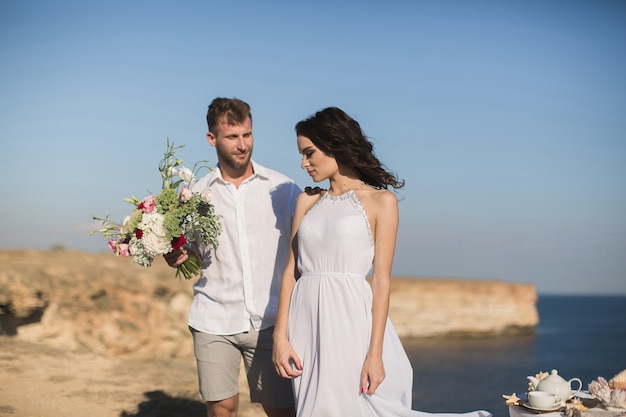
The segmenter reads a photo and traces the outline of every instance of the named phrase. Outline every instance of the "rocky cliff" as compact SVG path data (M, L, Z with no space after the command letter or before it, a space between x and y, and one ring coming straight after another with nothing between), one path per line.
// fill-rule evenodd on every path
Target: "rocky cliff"
M389 314L399 334L405 337L439 336L443 335L478 336L524 332L532 330L540 321L536 307L537 295L534 285L488 280L437 279L420 277L412 279L397 278L393 280Z
M0 252L0 333L25 341L40 342L65 349L90 351L111 356L192 357L192 348L186 323L187 311L192 297L191 282L174 279L174 270L168 267L162 259L157 259L151 268L145 269L129 263L128 259L116 257L108 253L98 254L70 251L40 251L17 250ZM401 336L436 336L453 334L472 335L499 334L521 329L531 329L537 324L536 293L533 285L504 283L497 281L414 278L395 278L392 285L390 316Z

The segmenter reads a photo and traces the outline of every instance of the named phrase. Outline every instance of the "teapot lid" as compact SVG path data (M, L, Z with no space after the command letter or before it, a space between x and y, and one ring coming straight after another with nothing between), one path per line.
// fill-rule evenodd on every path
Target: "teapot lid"
M563 378L558 375L558 371L556 369L552 369L549 376L548 376L544 379L557 380L563 380Z

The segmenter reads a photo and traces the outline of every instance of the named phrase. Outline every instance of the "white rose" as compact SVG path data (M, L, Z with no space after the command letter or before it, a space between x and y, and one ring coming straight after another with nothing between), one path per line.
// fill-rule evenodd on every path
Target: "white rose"
M176 168L172 167L168 167L166 170L165 175L169 178L171 178L179 175L179 174Z
M119 232L122 234L126 233L126 227L131 218L128 214L123 220L120 227L119 228Z
M210 188L204 188L200 193L200 197L205 201L210 203L211 202L212 192Z
M178 175L182 180L183 182L187 184L191 184L194 179L194 177L193 172L189 169L185 167L181 167L178 173Z

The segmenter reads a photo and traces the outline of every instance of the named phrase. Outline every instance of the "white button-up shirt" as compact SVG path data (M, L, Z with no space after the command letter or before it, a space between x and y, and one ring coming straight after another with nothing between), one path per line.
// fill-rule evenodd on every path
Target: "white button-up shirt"
M223 179L217 168L192 186L193 192L200 192L207 188L211 188L211 199L216 211L222 218L222 232L219 237L219 248L204 247L198 242L191 243L203 258L203 268L200 278L194 285L194 298L190 310L188 323L190 327L205 333L228 335L249 331L251 326L258 330L273 326L275 322L280 284L288 256L292 217L295 209L295 200L301 189L285 175L253 163L254 174L241 183L238 188Z

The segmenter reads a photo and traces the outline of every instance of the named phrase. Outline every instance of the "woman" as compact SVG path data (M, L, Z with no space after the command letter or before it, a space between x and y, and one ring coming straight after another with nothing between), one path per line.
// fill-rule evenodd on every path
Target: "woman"
M391 271L399 218L397 199L387 187L400 188L405 184L384 168L373 152L373 146L363 134L358 123L338 108L329 107L298 123L296 127L298 149L302 157L302 166L315 182L329 180L328 191L301 194L297 200L292 233L292 249L282 281L274 340L273 360L277 371L283 377L292 379L299 417L320 416L421 416L430 414L411 410L412 372L410 362L388 317ZM490 416L488 412L473 412L474 416ZM370 284L364 279L371 269L372 273Z

